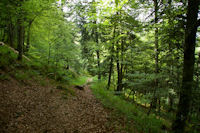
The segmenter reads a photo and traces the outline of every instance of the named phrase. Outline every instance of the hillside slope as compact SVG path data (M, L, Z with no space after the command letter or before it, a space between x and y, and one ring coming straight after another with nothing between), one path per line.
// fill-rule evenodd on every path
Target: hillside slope
M48 133L101 133L118 132L122 132L119 124L112 124L111 121L113 121L110 111L104 108L100 102L96 100L87 84L84 88L84 90L80 90L74 87L68 82L61 82L54 79L50 79L46 74L44 69L32 64L32 62L24 60L23 62L16 61L16 53L4 46L0 48L0 132L3 133Z

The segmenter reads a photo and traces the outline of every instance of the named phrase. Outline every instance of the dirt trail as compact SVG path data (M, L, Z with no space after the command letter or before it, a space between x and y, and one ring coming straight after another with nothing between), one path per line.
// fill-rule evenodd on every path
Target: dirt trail
M32 83L28 85L21 85L16 81L12 79L12 81L0 81L0 133L112 133L118 133L121 131L117 131L116 127L111 126L109 122L111 118L108 110L102 107L101 103L95 99L88 85L86 86L84 90L79 90L74 88L75 92L75 96L67 96L67 99L63 98L64 94L64 90L59 90L54 86L49 83L46 87L42 87L36 83ZM92 80L89 78L88 82Z

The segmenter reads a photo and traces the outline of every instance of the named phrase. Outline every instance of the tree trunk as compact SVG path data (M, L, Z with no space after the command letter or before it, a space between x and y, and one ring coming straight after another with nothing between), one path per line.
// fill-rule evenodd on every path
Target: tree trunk
M114 42L112 44L111 51L110 64L109 71L109 75L108 80L107 89L109 90L111 82L111 78L113 69L113 60L114 46ZM115 28L116 28L114 25L113 39L114 41L115 38Z
M98 28L96 28L95 31L95 39L97 46L98 49L96 51L97 59L98 73L98 80L101 80L101 74L100 61L100 52L99 43L98 38L99 40L98 32ZM95 21L96 26L97 25L97 21Z
M100 54L98 49L96 52L97 56L97 60L98 72L98 80L101 80L101 73L100 69L101 71L100 66Z
M5 42L5 39L6 33L4 28L2 37L1 41L4 42Z
M120 50L119 45L118 43L117 50L117 67L118 77L117 86L117 90L115 91L119 92L122 91L123 86L122 82L123 78L122 69L123 71L122 58L123 54L122 56L123 49L122 51L123 45L123 40L121 43L121 63L120 60L119 54Z
M12 19L10 17L10 23L9 21L8 28L9 28L8 31L9 39L9 43L11 47L14 47L13 36L13 28Z
M120 88L120 79L121 75L120 74L120 70L119 57L119 46L117 46L117 51L116 49L117 54L116 52L117 56L116 55L117 59L117 72L118 76L117 83L117 87L116 91L121 91ZM118 43L117 41L117 45L120 45Z
M23 34L22 40L23 48L23 54L26 50L25 47L26 49L25 44L25 27L24 26L22 27L23 29L22 28Z
M110 58L109 76L108 76L108 84L107 84L107 88L109 90L110 87L110 84L111 84L111 76L112 76L112 71L113 71L113 57L112 57L112 53ZM111 50L111 51L113 51ZM113 47L113 46L112 46ZM113 48L112 49L113 49Z
M180 91L180 96L179 101L178 108L175 121L174 120L172 128L175 133L183 133L186 124L186 120L188 119L189 110L190 106L191 96L193 85L194 64L195 60L194 55L196 42L197 22L198 12L198 8L200 4L200 1L198 0L189 0L188 3L187 15L187 19L185 35L185 39L184 56L183 72L182 87Z
M93 24L96 26L93 30L93 34L92 32L94 40L96 43L97 47L96 54L97 58L97 62L98 76L98 80L102 79L101 78L101 74L100 61L100 53L99 40L98 41L99 37L98 32L97 20L96 18L93 22ZM95 6L95 4L92 8L95 14L96 12L97 14L97 10ZM94 0L92 0L92 3L96 3L96 1Z
M23 20L20 18L19 17L17 21L18 25L18 48L17 46L18 50L19 53L18 54L18 60L22 61L20 60L22 60L23 50ZM21 17L21 16L22 15L18 16Z
M26 52L28 52L30 47L30 38L31 26L33 21L29 21L27 35L27 39Z
M155 73L158 74L159 72L159 68L158 63L159 61L158 56L159 58L158 43L158 30L157 26L156 24L155 32ZM151 102L150 107L148 114L150 114L151 110L152 109L156 109L157 103L157 96L156 92L158 87L158 80L156 77L155 81L155 85L154 88L153 97ZM154 5L155 15L155 19L154 17L155 24L159 23L158 22L158 1L156 0L154 0Z
M118 79L117 86L117 90L118 92L122 91L123 86L122 83L122 79L123 79L120 67L119 61L118 60L117 65Z

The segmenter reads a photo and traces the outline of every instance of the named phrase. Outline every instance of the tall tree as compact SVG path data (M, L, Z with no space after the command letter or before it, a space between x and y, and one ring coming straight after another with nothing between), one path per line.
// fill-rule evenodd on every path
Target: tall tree
M109 66L110 64L109 69L109 73L108 78L107 89L109 90L111 82L111 78L113 69L113 64L114 56L113 58L114 54L114 47L115 41L114 43L115 35L116 27L114 23L113 39L113 40L110 52L111 56L110 54L110 62Z
M196 41L196 35L198 24L198 19L197 21L198 16L200 1L198 0L190 0L188 1L187 14L187 20L185 34L185 38L184 55L183 76L182 83L182 87L180 91L180 96L179 100L178 109L176 116L176 119L173 124L173 131L176 133L183 133L185 128L186 122L188 119L188 115L190 106L190 102L192 98L191 96L193 85L193 80L194 66L195 60L194 56Z
M157 28L158 20L158 8L159 10L158 4L158 0L153 0L154 4L154 17L155 27L156 25L155 30L155 73L158 74L159 72L159 63L158 65L159 61L159 50L158 46L159 48L158 39L158 26ZM155 79L155 84L153 93L153 97L150 105L149 114L152 108L154 108L155 109L157 105L156 106L158 98L156 92L157 94L158 82L158 78Z
M97 46L96 50L97 64L98 78L99 81L101 78L101 73L100 69L101 71L100 64L100 54L99 45L99 41L98 26L98 13L97 9L96 5L97 7L97 2L94 0L92 2L92 8L93 8L92 12L95 17L93 21L94 26L93 31L94 40L96 43L96 48Z
M22 60L23 50L23 44L24 40L23 42L24 36L23 38L24 34L24 23L23 25L24 20L22 19L24 19L23 12L22 4L23 0L19 2L18 5L18 16L17 20L18 30L17 35L18 33L18 44L17 48L19 53L18 56L18 60L22 61L20 60Z

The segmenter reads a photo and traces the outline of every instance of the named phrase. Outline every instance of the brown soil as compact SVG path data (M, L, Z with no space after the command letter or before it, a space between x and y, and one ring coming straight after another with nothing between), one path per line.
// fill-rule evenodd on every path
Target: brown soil
M37 83L32 83L32 82L27 85L22 84L13 79L9 81L0 81L0 133L120 133L120 125L115 124L111 124L112 119L111 114L109 110L104 108L98 100L96 100L88 86L86 86L84 90L79 90L74 87L75 95L76 96L68 95L65 98L64 90L59 90L54 86L47 79L47 86L42 86Z

